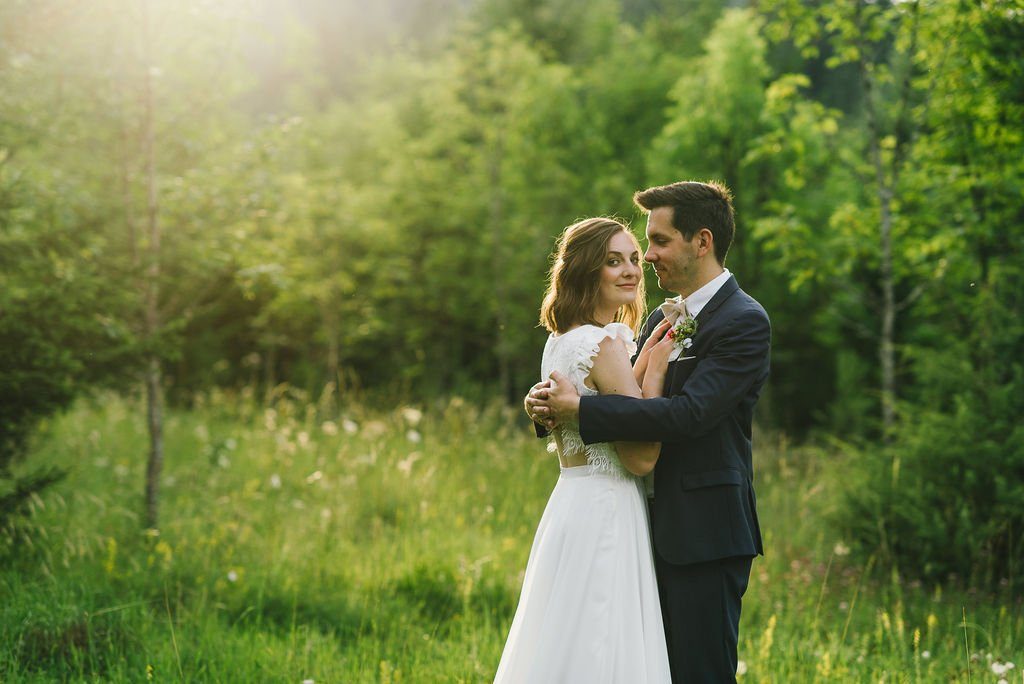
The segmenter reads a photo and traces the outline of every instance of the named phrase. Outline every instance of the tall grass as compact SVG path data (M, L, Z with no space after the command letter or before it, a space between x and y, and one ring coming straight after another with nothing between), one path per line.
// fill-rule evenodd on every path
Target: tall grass
M169 412L161 529L143 530L140 516L146 441L142 411L133 401L112 397L81 404L42 430L31 461L71 467L68 479L35 503L35 517L0 568L0 677L3 681L418 682L488 682L496 666L515 605L535 525L559 470L517 410L451 398L426 406L376 410L355 403L338 410L285 391L269 410L249 397L216 392L199 399L193 409ZM843 481L844 457L838 451L793 447L777 436L758 435L755 459L759 505L769 555L755 562L741 625L741 681L997 682L1001 677L1024 683L1024 611L1019 597L912 585L867 563L855 563L824 521Z

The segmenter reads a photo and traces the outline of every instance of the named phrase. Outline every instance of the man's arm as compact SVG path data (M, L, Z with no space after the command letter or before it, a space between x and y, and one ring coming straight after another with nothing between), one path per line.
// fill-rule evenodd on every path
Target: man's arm
M652 441L673 442L708 432L739 405L754 384L764 379L768 372L770 344L770 323L760 310L751 310L741 314L727 324L708 353L698 364L688 379L681 394L667 398L641 399L612 395L581 398L579 408L580 433L585 443L613 441Z

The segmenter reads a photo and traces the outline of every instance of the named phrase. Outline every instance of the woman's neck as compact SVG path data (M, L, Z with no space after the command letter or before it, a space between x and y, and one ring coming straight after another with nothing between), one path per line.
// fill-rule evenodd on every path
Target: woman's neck
M618 307L603 309L599 307L594 310L593 317L594 321L603 326L615 321L620 307Z

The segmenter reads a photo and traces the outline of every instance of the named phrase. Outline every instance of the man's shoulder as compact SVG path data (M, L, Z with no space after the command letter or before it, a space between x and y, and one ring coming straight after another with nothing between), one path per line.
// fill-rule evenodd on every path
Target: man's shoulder
M769 320L768 314L762 305L754 298L747 293L740 287L731 299L734 300L733 307L736 314L743 314L753 317L760 317L767 321Z

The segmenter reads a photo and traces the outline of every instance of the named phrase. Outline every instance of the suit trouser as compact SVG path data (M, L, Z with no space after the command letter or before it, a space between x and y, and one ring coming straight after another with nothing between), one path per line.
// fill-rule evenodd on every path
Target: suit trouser
M688 565L677 565L667 562L655 551L655 565L673 682L689 684L735 682L738 635L742 597L748 585L752 557L735 557Z

